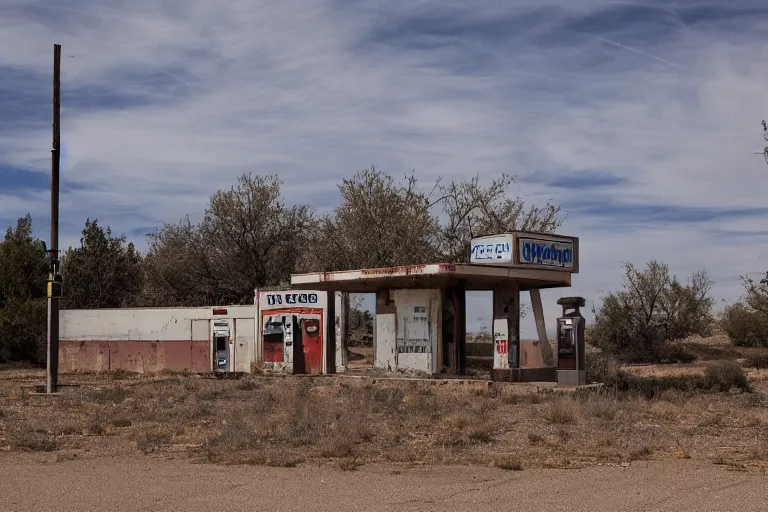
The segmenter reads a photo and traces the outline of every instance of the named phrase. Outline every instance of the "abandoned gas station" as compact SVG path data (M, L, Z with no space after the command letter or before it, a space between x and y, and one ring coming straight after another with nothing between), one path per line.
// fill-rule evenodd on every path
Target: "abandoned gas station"
M571 274L578 272L578 238L526 232L514 232L505 234L472 239L468 264L432 264L292 275L291 288L319 290L335 293L376 293L374 332L374 366L389 371L414 371L434 375L464 375L466 368L466 291L493 291L493 368L490 378L497 381L557 381L563 385L584 384L584 321L578 309L585 304L582 298L566 298L558 301L564 308L563 316L558 320L557 355L552 354L546 333L540 290L546 288L571 287ZM530 292L543 361L550 363L536 368L521 365L520 322L520 293Z
M571 287L571 277L579 268L579 238L531 232L513 232L472 239L468 264L442 263L291 275L291 290L255 290L254 305L213 306L205 308L125 308L106 310L61 310L61 338L60 367L62 371L86 371L124 370L144 372L172 369L199 372L248 372L257 367L276 372L298 374L339 374L348 370L345 343L350 293L373 293L376 298L373 339L373 365L386 372L441 377L464 375L467 367L466 291L491 291L493 296L493 358L492 381L549 381L568 386L585 384L584 359L584 320L578 308L585 306L583 297L560 298L564 316L557 319L556 349L553 354L546 332L540 289ZM527 365L521 355L520 324L520 293L529 292L538 336L536 365Z

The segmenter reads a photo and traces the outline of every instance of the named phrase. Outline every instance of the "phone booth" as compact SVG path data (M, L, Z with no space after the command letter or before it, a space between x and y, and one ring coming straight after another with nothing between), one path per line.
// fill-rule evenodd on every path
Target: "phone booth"
M557 382L559 386L577 386L586 384L585 352L585 319L580 312L580 308L585 306L585 299L581 297L563 297L556 302L563 307L563 316L557 319L557 349L558 353L557 376Z

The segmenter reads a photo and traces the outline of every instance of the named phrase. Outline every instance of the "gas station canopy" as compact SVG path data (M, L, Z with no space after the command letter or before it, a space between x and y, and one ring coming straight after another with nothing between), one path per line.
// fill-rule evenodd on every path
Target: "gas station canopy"
M514 232L503 234L476 238L471 241L470 262L462 264L440 263L291 275L291 288L356 293L368 293L383 289L408 289L451 288L461 283L464 290L491 290L504 283L516 280L521 290L571 286L571 273L578 273L578 238L540 233L522 232Z
M414 265L345 271L291 275L291 287L295 289L306 289L355 293L370 293L382 289L412 289L447 288L452 287L463 281L465 290L492 290L497 286L511 280L518 281L521 290L536 288L567 287L571 286L571 273L553 270L524 269L508 268L488 265L435 263L437 264Z

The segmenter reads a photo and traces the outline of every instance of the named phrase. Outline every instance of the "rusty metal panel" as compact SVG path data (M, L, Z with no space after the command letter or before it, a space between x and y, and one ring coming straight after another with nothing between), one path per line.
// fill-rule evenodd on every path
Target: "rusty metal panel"
M195 340L190 343L191 363L190 371L195 372L204 372L211 371L212 367L212 353L210 344L207 340L203 341Z
M546 366L542 356L540 344L538 340L525 339L520 341L521 349L521 368L536 368Z
M136 341L112 341L109 343L110 353L110 370L123 370L142 373L159 371L163 369L158 363L157 353L158 349L158 342Z
M177 341L175 342L161 342L157 344L157 364L161 369L182 370L186 369L190 371L193 365L192 352L192 341Z
M109 342L104 340L92 340L88 341L68 340L61 340L59 346L59 368L61 372L88 371L100 372L109 370L110 364Z

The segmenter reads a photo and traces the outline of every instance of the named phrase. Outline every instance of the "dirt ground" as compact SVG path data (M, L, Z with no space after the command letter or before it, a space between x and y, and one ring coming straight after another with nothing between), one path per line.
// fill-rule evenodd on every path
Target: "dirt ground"
M405 468L386 465L370 465L353 472L312 465L289 468L275 468L200 464L151 456L67 461L57 464L52 455L0 454L0 493L3 510L44 512L66 510L156 511L160 510L233 511L406 511L477 512L506 510L527 511L733 511L744 512L765 510L766 476L734 471L696 461L634 462L627 466L595 466L578 470L536 470L511 472L493 468L473 466L436 466Z
M767 355L735 350L722 342L697 343L697 361L683 365L643 365L624 368L637 390L605 389L562 394L544 386L481 382L383 379L379 376L291 377L250 376L230 380L188 375L77 374L61 376L62 391L56 396L30 394L30 389L44 381L44 371L25 369L0 370L0 509L5 510L393 510L765 510L764 497L768 484L768 368L750 363L747 357ZM735 387L701 387L712 362L733 364L747 382Z

